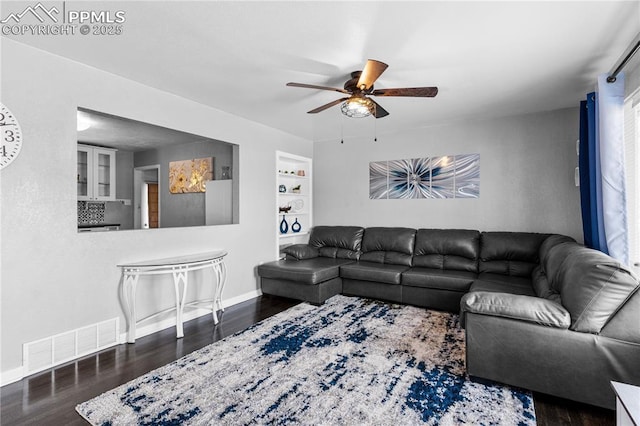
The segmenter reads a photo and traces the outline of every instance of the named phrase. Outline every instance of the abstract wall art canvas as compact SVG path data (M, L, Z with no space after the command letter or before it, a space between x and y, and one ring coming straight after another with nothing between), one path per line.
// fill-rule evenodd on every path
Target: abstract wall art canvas
M213 157L202 158L189 160L175 161L169 163L169 189L172 194L206 192L206 180L213 180Z
M369 167L370 199L384 199L388 198L388 161L381 161L379 162L370 162Z
M426 198L431 198L431 170L429 157L422 159L398 160L389 161L389 199L395 199Z
M470 154L468 155L457 155L455 158L455 198L479 198L480 184L480 154Z
M432 166L431 170L432 176L432 198L439 198L443 199L448 198L454 198L455 184L455 161L453 156L432 157Z
M479 198L480 170L480 154L467 154L465 155L430 157L425 158L371 162L369 165L370 199L422 199Z

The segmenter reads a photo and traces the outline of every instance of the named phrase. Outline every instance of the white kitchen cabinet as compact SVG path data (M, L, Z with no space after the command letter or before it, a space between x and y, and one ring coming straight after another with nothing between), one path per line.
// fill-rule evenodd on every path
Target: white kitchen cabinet
M115 192L116 164L115 149L78 144L77 149L77 192L79 201L113 201L117 198Z

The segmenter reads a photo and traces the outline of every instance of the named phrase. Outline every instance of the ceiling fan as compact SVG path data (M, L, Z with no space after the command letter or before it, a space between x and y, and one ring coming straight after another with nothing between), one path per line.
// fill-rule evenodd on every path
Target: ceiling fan
M338 104L342 103L341 108L342 113L350 117L364 117L372 115L376 118L381 118L390 114L368 96L433 97L439 92L437 87L398 88L386 89L374 89L373 84L386 69L388 65L380 61L369 59L362 71L355 71L351 73L351 79L344 84L344 89L300 83L289 82L286 86L334 91L345 94L350 95L336 100L309 111L310 114L318 113Z

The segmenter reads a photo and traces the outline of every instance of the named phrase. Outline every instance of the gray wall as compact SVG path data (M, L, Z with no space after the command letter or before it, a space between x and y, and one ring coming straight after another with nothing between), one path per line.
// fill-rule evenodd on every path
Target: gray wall
M563 233L582 241L579 189L574 185L574 169L577 165L576 142L578 135L578 108L557 111L409 130L396 135L379 135L376 143L369 133L366 138L345 137L344 145L340 141L315 143L314 150L314 220L316 225L329 225L400 226L434 228L463 228L472 229ZM480 199L447 199L369 200L368 166L371 161L391 160L471 153L480 153Z
M24 142L20 156L3 170L0 182L1 201L0 280L2 284L0 306L1 368L3 380L18 375L22 364L22 347L24 343L117 317L124 333L125 323L118 295L121 272L117 265L127 262L223 249L227 250L228 281L222 297L224 303L256 296L259 287L254 270L259 263L274 259L277 242L273 225L275 208L275 151L280 150L308 157L313 156L311 142L160 90L33 48L2 37L1 85L2 101L16 116L22 127ZM240 145L240 174L233 170L233 179L239 178L240 223L236 225L206 226L111 232L77 233L77 143L76 114L79 106ZM171 276L142 281L138 287L137 307L140 318L174 305L174 294ZM199 273L188 281L190 288L209 289L202 284L213 278Z
M195 158L214 157L214 178L220 180L223 166L233 166L233 144L217 141L202 141L192 143L165 147L158 149L136 152L134 156L134 167L160 164L160 227L205 226L205 193L195 193L175 194L169 193L169 162L173 161L190 160ZM233 174L238 174L239 170L232 170Z

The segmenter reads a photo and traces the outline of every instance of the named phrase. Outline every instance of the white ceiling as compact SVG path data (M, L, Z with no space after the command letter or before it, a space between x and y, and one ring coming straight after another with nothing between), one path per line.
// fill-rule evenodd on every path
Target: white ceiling
M117 116L80 108L77 114L78 124L78 142L93 145L111 147L120 150L135 152L158 148L169 145L176 145L199 142L211 142L215 140L200 136ZM79 128L82 121L90 126L84 128Z
M74 60L314 141L335 140L343 132L370 132L363 126L373 126L374 118L343 119L338 106L314 115L305 112L340 97L338 93L286 87L287 81L342 87L350 72L361 69L368 58L384 61L390 66L376 83L376 88L439 86L439 94L434 98L376 98L391 115L375 121L378 134L391 133L407 127L423 127L469 119L502 116L577 106L587 91L592 90L597 75L610 70L640 30L640 1L503 2L396 2L338 2L316 1L261 2L227 1L168 2L148 1L140 2L67 2L67 8L126 11L123 35L113 36L34 37L14 35L14 39ZM3 16L11 3L3 2Z

